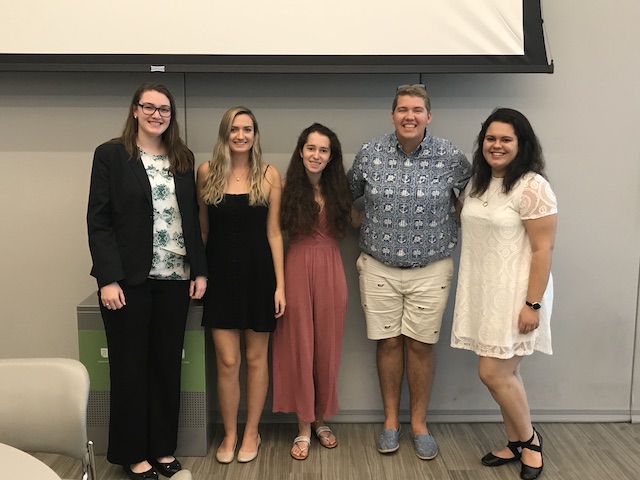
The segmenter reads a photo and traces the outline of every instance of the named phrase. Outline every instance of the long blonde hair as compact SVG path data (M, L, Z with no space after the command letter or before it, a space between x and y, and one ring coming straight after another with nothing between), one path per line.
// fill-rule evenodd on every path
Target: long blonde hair
M233 120L239 115L245 114L249 116L253 123L254 134L253 145L250 152L248 180L249 186L249 205L267 205L267 198L262 189L262 183L264 176L260 138L257 120L251 110L241 105L227 110L221 120L217 139L214 146L212 158L209 162L208 172L205 179L202 197L206 204L218 205L223 199L228 177L231 171L231 152L229 146L229 139Z

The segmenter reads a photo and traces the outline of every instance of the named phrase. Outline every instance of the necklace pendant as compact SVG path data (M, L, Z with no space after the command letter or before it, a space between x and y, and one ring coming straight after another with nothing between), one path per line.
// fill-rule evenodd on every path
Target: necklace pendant
M488 201L484 201L483 203L483 207L487 207L488 205Z

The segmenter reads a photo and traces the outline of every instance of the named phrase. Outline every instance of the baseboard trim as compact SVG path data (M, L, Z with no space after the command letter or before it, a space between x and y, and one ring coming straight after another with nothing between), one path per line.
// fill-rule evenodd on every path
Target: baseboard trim
M640 423L640 412L632 414L628 411L574 410L533 410L531 413L533 422L549 423ZM431 423L491 423L502 422L502 418L498 410L467 410L463 411L447 410L437 410L428 412L427 421ZM336 413L330 420L335 423L381 423L384 419L382 411L349 411ZM294 414L288 414L264 412L260 421L266 423L293 423L297 421ZM409 416L408 411L400 412L400 422L409 423ZM244 422L246 418L245 412L240 412L239 421ZM220 421L220 416L215 414L216 421Z

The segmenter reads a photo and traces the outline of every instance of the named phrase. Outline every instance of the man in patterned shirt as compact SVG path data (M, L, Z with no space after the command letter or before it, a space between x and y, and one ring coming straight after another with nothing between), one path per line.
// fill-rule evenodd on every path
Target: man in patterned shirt
M400 395L405 367L405 349L407 378L409 388L411 433L417 457L425 460L434 459L438 451L435 439L428 432L426 417L435 366L434 344L438 341L443 312L447 302L453 270L452 254L456 245L458 232L454 206L456 194L464 188L470 176L471 167L464 154L449 141L431 135L426 128L432 119L429 97L423 84L398 87L393 103L391 119L396 131L366 142L357 154L348 175L352 195L354 199L364 196L364 215L359 244L362 251L357 263L360 280L361 300L367 323L367 337L377 341L377 366L386 422L376 444L380 453L390 453L398 450L400 431L399 415Z

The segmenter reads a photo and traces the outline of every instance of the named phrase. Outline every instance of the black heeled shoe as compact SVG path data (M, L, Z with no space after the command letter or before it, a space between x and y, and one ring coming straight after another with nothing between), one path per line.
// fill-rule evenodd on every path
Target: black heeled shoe
M152 468L144 472L137 473L133 472L130 465L122 465L123 469L130 479L131 480L147 480L151 479L154 480L158 480L158 475L156 471Z
M520 460L521 456L520 448L522 444L520 441L509 441L507 446L514 456L509 458L502 458L497 456L490 452L481 459L483 465L491 467L495 467L510 463L516 461Z
M537 479L540 475L543 469L542 447L543 443L543 437L533 428L534 432L531 438L526 442L521 443L523 449L528 449L540 453L542 462L540 467L532 467L522 463L520 478L524 480L533 480ZM536 434L540 445L533 445L532 443L536 436Z
M171 477L181 470L182 470L181 464L178 460L174 458L172 462L167 463L163 463L156 460L149 460L149 463L162 475L166 477Z

